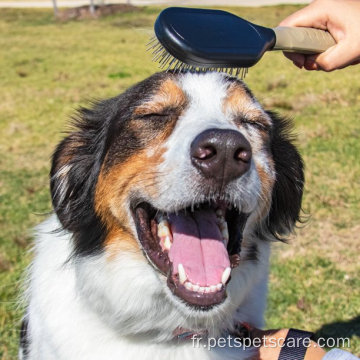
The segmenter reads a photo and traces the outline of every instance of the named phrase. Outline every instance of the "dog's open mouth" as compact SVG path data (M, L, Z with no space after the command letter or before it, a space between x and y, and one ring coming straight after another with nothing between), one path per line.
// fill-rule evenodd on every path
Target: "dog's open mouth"
M167 277L167 284L174 294L191 305L203 308L209 308L224 301L226 297L226 286L229 281L232 269L239 264L242 234L248 216L240 212L232 206L220 201L216 201L204 204L200 204L192 208L188 208L172 213L164 213L154 208L148 203L142 202L133 209L134 218L139 239L144 252L150 263Z

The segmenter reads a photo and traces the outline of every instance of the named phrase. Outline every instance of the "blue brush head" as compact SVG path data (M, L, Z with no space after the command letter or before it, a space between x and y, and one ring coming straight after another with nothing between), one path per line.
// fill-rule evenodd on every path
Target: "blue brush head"
M272 29L256 25L232 14L224 11L216 10L170 7L160 13L155 23L155 34L159 43L151 43L150 47L154 54L154 61L159 61L162 68L179 70L183 69L204 70L212 69L232 72L235 68L238 73L240 68L248 68L257 63L265 52L274 46L276 39L275 33Z

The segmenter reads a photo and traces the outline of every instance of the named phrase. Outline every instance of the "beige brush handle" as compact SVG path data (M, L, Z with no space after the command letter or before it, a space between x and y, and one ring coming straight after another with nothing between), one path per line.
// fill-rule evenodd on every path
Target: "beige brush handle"
M325 51L332 46L336 44L336 42L329 32L322 30L312 28L298 27L277 27L273 29L276 35L276 42L273 50L282 50L292 52L296 52L306 54L313 54L320 53Z

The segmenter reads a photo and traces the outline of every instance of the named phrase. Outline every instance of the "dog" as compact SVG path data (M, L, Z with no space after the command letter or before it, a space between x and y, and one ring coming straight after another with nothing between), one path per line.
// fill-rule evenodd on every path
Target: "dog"
M223 73L162 72L153 75L116 97L94 103L91 109L81 108L74 120L74 128L60 143L53 154L50 178L50 185L54 214L37 228L33 262L30 269L26 295L27 305L21 332L20 360L175 359L248 359L252 350L240 349L228 344L211 349L193 342L193 338L209 339L234 334L239 324L247 323L257 327L263 326L271 242L286 237L293 229L300 217L304 178L302 159L293 143L290 121L264 110L244 83L238 79Z

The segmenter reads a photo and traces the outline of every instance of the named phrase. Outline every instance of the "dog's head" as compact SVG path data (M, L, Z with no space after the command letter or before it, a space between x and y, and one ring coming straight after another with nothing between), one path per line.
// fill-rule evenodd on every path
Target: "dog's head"
M280 237L291 231L299 216L303 185L303 167L301 159L290 138L288 122L264 110L242 82L223 74L159 73L134 86L118 97L97 103L92 110L81 109L74 131L59 144L54 155L51 173L51 186L54 209L64 228L73 234L74 251L79 263L85 264L81 272L82 288L89 279L88 298L100 302L95 295L100 287L112 287L102 293L102 310L107 300L120 320L126 311L140 312L150 306L158 306L158 312L181 311L184 326L191 316L204 317L217 312L219 318L237 308L266 269L261 265L267 262L267 240Z

